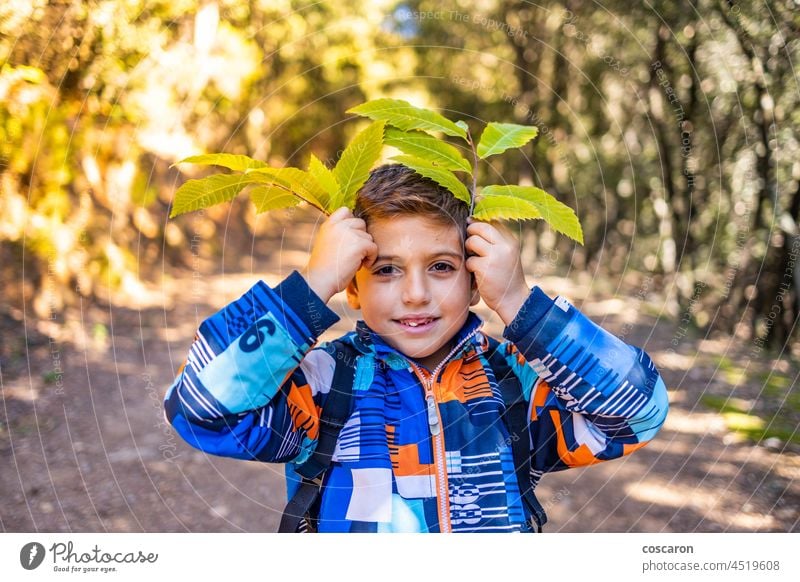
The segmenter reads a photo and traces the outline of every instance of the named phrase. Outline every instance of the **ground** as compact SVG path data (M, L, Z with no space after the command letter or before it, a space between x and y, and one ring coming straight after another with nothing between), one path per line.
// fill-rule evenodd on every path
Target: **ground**
M200 321L243 292L260 277L272 285L304 261L308 230L293 229L293 233L260 241L281 250L261 249L260 259L244 259L222 273L172 271L157 284L116 294L113 303L80 304L54 321L36 321L14 309L0 323L4 346L0 351L0 386L3 396L0 412L0 529L7 532L275 532L285 499L281 466L216 458L191 449L164 422L162 398L187 352ZM792 438L797 436L796 416L764 414L796 401L797 368L763 353L756 359L749 343L731 338L703 339L689 334L678 320L659 314L657 289L649 288L646 298L616 292L591 278L540 276L534 281L552 295L562 293L599 324L652 354L670 390L671 410L665 427L651 444L625 459L546 476L537 492L549 515L548 532L715 532L800 531L800 457ZM344 317L326 338L348 331L358 314L348 311L340 294L331 304ZM489 333L499 333L497 319L483 309ZM783 423L776 433L764 418Z

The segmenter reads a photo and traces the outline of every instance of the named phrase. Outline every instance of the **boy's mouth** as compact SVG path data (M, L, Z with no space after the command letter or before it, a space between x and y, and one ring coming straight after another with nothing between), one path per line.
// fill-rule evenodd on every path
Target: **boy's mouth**
M407 329L414 330L420 330L428 327L439 318L431 316L414 316L393 320L397 323Z

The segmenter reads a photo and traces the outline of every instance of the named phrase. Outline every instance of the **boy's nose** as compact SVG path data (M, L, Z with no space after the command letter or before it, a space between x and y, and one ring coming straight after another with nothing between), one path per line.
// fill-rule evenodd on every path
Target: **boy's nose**
M430 294L425 276L421 274L416 274L410 273L406 278L405 284L403 290L403 295L402 299L405 304L424 304L430 302Z

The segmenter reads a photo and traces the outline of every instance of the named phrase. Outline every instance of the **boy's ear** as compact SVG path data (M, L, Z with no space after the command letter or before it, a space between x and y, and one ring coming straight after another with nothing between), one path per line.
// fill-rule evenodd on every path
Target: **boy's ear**
M470 306L474 306L478 304L481 299L480 295L474 275L471 275L471 295Z
M358 310L360 309L360 302L355 277L354 276L346 288L346 295L348 304L351 309Z

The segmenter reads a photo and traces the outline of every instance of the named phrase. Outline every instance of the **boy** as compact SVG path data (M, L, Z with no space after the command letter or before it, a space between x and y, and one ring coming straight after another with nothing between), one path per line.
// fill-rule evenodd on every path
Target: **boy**
M554 302L537 288L529 291L520 265L518 244L508 230L468 219L468 207L435 183L398 164L375 169L359 193L355 213L339 208L321 227L304 274L294 272L273 290L261 282L201 325L184 367L166 396L167 417L186 441L205 452L245 459L286 463L292 510L283 515L290 529L303 528L306 509L315 502L314 525L320 532L389 531L419 532L530 531L545 519L531 491L543 473L620 457L646 444L659 429L667 413L666 389L649 356L597 327L559 296ZM325 304L341 290L346 290L348 303L363 314L354 332L312 350L318 336L339 319ZM480 332L481 320L468 309L481 299L504 320L506 342L502 344ZM343 393L352 394L337 430L325 413ZM306 481L298 493L296 469L307 476L311 464L322 477L322 490Z

